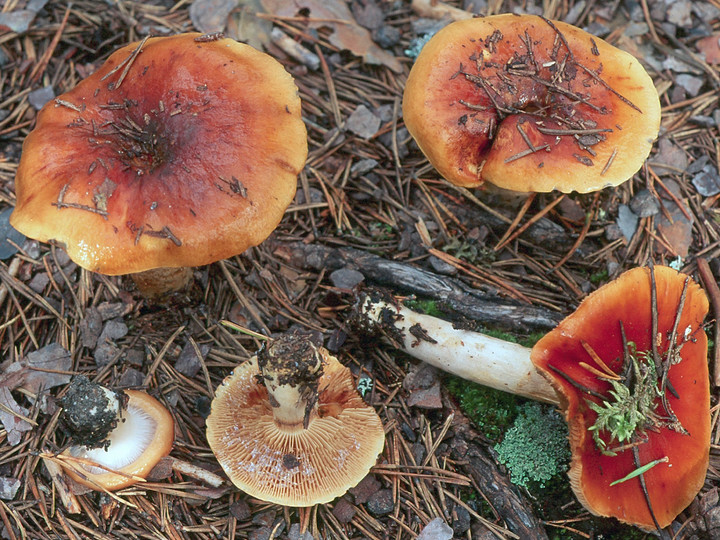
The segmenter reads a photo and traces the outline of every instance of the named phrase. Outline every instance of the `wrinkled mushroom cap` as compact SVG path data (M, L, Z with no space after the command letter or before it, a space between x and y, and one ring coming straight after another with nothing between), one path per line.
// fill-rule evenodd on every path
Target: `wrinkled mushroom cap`
M207 423L207 436L210 447L231 481L249 495L265 501L287 506L304 507L328 502L343 494L366 476L384 447L384 433L382 424L374 409L363 401L355 388L350 371L322 349L325 370L319 381L318 414L314 414L306 429L283 432L276 426L265 386L257 383L259 371L256 357L238 367L218 388Z
M546 192L551 190L587 192L622 183L638 170L648 155L659 130L660 102L653 81L634 57L571 25L530 15L503 14L454 22L442 29L425 45L410 72L402 99L405 125L432 165L451 183L466 187L479 186L486 181L509 190Z
M599 452L588 428L594 424L598 414L588 407L588 400L599 401L577 389L567 378L606 396L610 385L581 367L580 362L593 363L580 342L586 341L615 374L622 371L623 348L619 320L623 323L628 342L634 342L638 351L652 350L650 269L638 268L627 272L587 297L575 312L539 341L532 350L531 359L557 390L565 406L565 415L569 425L572 460L569 474L573 490L582 504L595 515L613 517L649 530L655 528L638 477L610 487L611 482L623 478L637 468L630 448L610 457ZM682 425L688 431L687 435L663 427L658 431L646 430L647 441L637 447L640 464L644 465L667 456L669 461L653 467L643 474L654 513L661 527L667 526L693 499L703 485L708 464L710 440L709 385L707 361L707 339L702 326L709 305L702 288L690 280L678 328L678 343L687 338L680 350L681 361L670 367L668 379L681 399L675 398L668 390L667 400ZM686 276L670 268L655 266L654 271L657 285L659 352L666 351Z
M273 57L230 39L208 40L195 33L148 39L137 54L138 42L119 49L94 73L70 91L47 104L38 115L36 127L25 140L16 180L17 205L10 220L14 227L36 240L63 242L71 258L84 268L107 274L125 274L159 267L198 266L232 256L262 242L278 224L295 193L297 178L307 155L306 131L300 114L300 100L293 79Z
M107 449L101 447L89 449L84 446L73 446L64 452L71 456L90 460L126 474L116 474L101 468L88 465L77 464L78 471L65 467L67 474L77 482L95 490L103 489L113 491L127 487L138 482L133 476L145 478L156 464L171 451L174 440L174 423L171 414L158 400L144 392L132 390L125 390L128 397L127 409L122 413L122 419L109 436L110 443Z

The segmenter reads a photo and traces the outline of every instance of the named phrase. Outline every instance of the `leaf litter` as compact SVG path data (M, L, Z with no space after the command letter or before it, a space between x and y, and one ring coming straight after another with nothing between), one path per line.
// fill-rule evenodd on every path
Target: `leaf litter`
M526 310L533 318L505 319L505 329L524 336L529 319L550 328L598 285L651 258L693 273L702 268L715 282L720 272L720 212L718 208L718 100L717 41L720 7L715 0L669 4L660 0L582 2L474 2L480 14L531 11L556 19L568 19L638 56L647 65L662 98L662 136L648 163L627 184L594 196L541 194L525 206L511 197L450 187L431 169L403 126L401 95L410 60L405 51L443 16L471 17L460 2L317 1L236 3L234 8L200 0L188 1L59 2L11 0L0 9L0 73L0 211L14 204L13 181L23 141L36 119L35 98L47 87L59 96L100 65L114 48L149 35L207 29L198 17L202 11L219 30L270 51L297 78L311 151L294 202L272 239L242 255L198 270L187 301L165 310L147 305L124 278L92 274L67 261L58 247L18 241L15 254L0 264L0 349L5 360L0 385L0 485L2 533L8 538L116 538L161 536L168 538L259 538L277 534L282 538L414 538L423 531L443 538L449 525L457 537L546 538L557 527L573 539L626 534L627 530L610 521L588 516L571 496L552 504L541 496L531 499L511 485L488 449L485 435L472 426L448 396L441 378L426 384L402 384L418 368L404 356L369 344L347 329L348 288L365 281L434 302L446 315L472 327L489 324L487 314ZM68 442L55 420L54 399L63 394L66 377L81 372L108 386L142 387L172 407L178 430L172 457L221 474L204 438L204 421L216 385L261 345L253 334L239 334L219 322L232 319L262 335L296 329L317 333L351 368L386 425L386 450L366 482L337 501L304 512L254 501L226 485L214 489L169 467L153 481L122 493L120 501L92 493L73 494L47 458L42 468L38 452L55 452ZM697 501L675 522L687 535L708 533L717 524L720 438L716 423L706 486ZM631 235L617 234L617 218L629 210L637 219ZM297 47L297 57L269 37L277 29ZM353 130L346 124L357 109L371 114ZM95 355L104 328L103 342L111 348L98 367ZM329 279L336 270L359 277L352 282Z

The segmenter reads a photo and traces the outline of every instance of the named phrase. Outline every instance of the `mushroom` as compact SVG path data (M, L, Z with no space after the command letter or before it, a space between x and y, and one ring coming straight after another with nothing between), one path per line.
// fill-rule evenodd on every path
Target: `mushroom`
M266 501L287 506L304 507L329 502L360 482L375 463L384 446L384 433L382 423L372 407L366 404L356 390L350 371L322 347L316 347L307 336L285 335L273 340L254 357L236 368L217 389L207 421L207 437L210 447L231 481L250 496Z
M67 393L60 401L63 411L63 418L73 437L74 444L63 452L60 462L73 480L91 489L113 491L132 485L143 480L157 463L171 451L174 439L174 424L172 416L160 402L145 392L133 390L114 391L92 382L83 376L74 378Z
M488 182L509 190L523 192L573 191L588 192L620 184L632 176L644 162L659 131L660 103L653 81L634 57L571 25L537 16L504 14L453 22L442 29L425 45L410 72L403 96L403 113L406 126L429 161L450 183L465 187L476 187Z
M576 310L529 350L472 332L456 330L432 317L416 314L406 308L371 295L362 299L357 316L369 327L379 328L387 338L410 354L472 381L559 405L568 423L572 460L569 475L572 488L580 502L593 514L612 517L647 530L665 528L692 500L703 484L708 464L710 441L709 386L707 359L707 339L702 326L709 305L703 290L686 276L668 267L635 268L587 296Z
M25 140L16 179L17 204L10 220L14 227L33 239L63 243L72 260L84 268L109 275L132 274L141 290L150 297L181 288L193 274L188 267L208 264L238 254L262 241L276 228L295 193L298 175L307 157L306 131L301 117L299 93L290 74L272 57L234 40L190 33L149 39L120 48L94 73L40 110L35 128Z

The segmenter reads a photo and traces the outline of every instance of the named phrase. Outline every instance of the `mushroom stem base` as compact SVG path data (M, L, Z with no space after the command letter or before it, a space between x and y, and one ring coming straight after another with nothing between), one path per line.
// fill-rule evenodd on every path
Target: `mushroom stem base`
M182 290L190 283L193 275L193 267L162 267L131 274L130 275L136 286L143 296L149 299L156 299L164 295Z

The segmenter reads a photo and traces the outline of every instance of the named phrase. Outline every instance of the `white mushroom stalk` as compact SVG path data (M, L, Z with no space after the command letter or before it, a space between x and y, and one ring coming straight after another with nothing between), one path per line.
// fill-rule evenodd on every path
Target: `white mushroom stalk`
M307 429L310 421L317 414L318 382L323 373L322 355L310 340L297 338L291 335L281 337L270 342L257 355L260 373L268 394L276 424L281 431L290 432Z
M535 368L531 361L529 348L476 332L455 328L451 323L435 317L419 313L391 301L386 295L375 292L362 295L357 306L355 322L364 330L374 334L379 333L396 347L416 358L461 378L486 386L539 401L559 405L559 400L555 391L550 384Z

